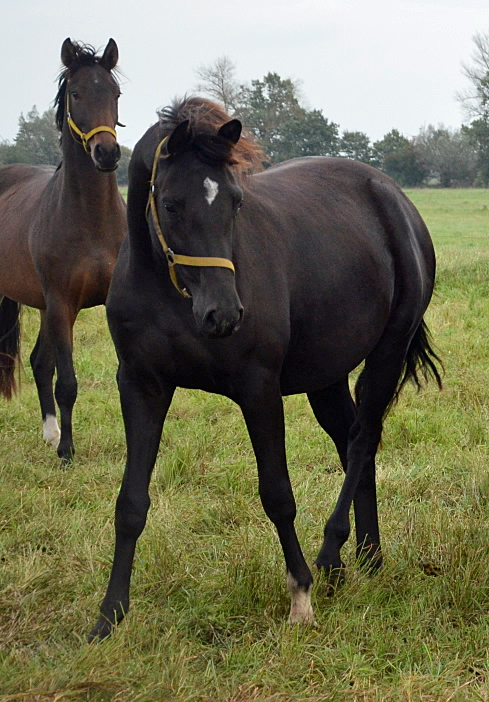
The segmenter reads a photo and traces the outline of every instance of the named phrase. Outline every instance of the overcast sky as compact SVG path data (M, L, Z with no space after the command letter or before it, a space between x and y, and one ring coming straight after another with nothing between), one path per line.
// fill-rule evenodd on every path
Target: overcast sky
M111 36L118 43L123 80L119 119L128 126L119 132L120 142L132 148L144 131L156 121L156 109L171 102L174 97L193 92L198 81L195 70L226 54L236 66L236 78L243 83L271 72L301 81L305 107L321 109L325 117L339 124L341 130L365 131L374 142L394 128L411 137L423 126L442 123L458 128L465 118L454 94L470 86L461 71L461 62L470 63L474 47L472 39L475 32L489 33L489 0L239 0L119 0L115 2L88 0L73 3L65 0L0 0L0 139L14 139L21 111L25 114L35 105L43 113L51 104L57 89L61 45L66 36L103 49Z

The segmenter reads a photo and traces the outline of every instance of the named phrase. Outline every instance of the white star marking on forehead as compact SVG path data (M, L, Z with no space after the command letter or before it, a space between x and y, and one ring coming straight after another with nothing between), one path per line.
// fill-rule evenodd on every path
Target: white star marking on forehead
M218 183L212 180L208 177L206 177L203 184L206 192L205 198L210 207L218 194Z

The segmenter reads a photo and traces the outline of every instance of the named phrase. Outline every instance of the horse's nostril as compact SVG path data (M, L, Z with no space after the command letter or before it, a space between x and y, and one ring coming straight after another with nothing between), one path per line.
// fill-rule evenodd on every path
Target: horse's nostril
M210 309L205 315L202 321L202 325L201 330L203 334L209 337L225 337L230 335L239 328L243 317L243 308L239 307L235 313L225 314L217 309Z
M214 333L217 327L216 318L216 310L209 310L205 316L203 322L203 331L209 334Z
M98 168L102 170L113 170L116 168L121 156L121 150L119 144L116 142L111 145L108 148L100 143L98 143L93 147L92 156Z

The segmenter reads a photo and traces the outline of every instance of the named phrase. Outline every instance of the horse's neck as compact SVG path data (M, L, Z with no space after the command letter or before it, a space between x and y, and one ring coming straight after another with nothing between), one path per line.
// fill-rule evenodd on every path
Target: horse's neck
M62 192L62 200L71 206L76 205L80 212L87 211L96 216L97 211L104 210L111 204L119 205L120 199L116 176L116 172L105 173L97 170L89 154L85 153L82 145L75 141L71 135L63 131L62 149L63 153L62 162L58 176Z

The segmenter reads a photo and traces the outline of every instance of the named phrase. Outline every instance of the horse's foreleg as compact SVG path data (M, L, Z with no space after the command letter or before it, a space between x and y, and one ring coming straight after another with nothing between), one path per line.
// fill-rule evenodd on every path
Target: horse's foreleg
M41 409L43 428L43 439L50 445L57 449L60 439L60 430L57 422L54 396L53 391L53 379L55 368L55 359L54 350L47 332L46 313L41 310L41 322L39 334L34 348L30 356L30 360L37 388Z
M122 363L118 375L118 381L127 442L127 460L121 488L116 502L115 523L116 536L114 558L108 587L100 609L100 617L88 637L88 641L101 640L110 635L113 629L123 618L129 607L129 593L131 572L137 540L144 528L150 503L148 488L158 449L164 421L173 396L174 387L160 388L160 393L156 396L140 389L140 383L129 377Z
M57 376L55 387L55 398L60 411L61 431L57 452L63 464L69 463L75 454L72 435L72 414L77 395L77 380L74 370L72 353L73 347L73 327L76 317L76 312L59 300L52 296L46 300L47 305L45 316L45 330L51 342L54 354Z
M404 354L400 354L385 356L375 351L366 361L365 366L358 381L361 389L360 400L355 421L350 428L347 452L347 467L344 482L336 505L325 527L323 544L315 563L326 571L341 574L343 566L340 556L340 550L350 534L349 510L354 498L356 503L355 515L357 523L357 556L372 568L379 568L382 562L377 515L375 478L375 457L381 437L384 414L395 393L401 373Z
M286 464L283 406L278 377L263 378L261 383L256 374L251 387L247 387L239 404L243 412L257 461L260 497L266 514L276 527L283 551L287 570L287 585L291 599L290 622L313 622L313 614L311 600L312 574L305 561L296 533L294 525L296 506Z
M356 417L356 409L348 387L348 378L323 390L310 393L308 397L316 418L323 429L327 432L334 442L343 468L346 474L347 466L347 453L349 434ZM371 551L374 544L379 544L379 535L375 479L375 464L371 462L360 478L353 500L354 507L357 548L357 556L360 560L364 554Z

